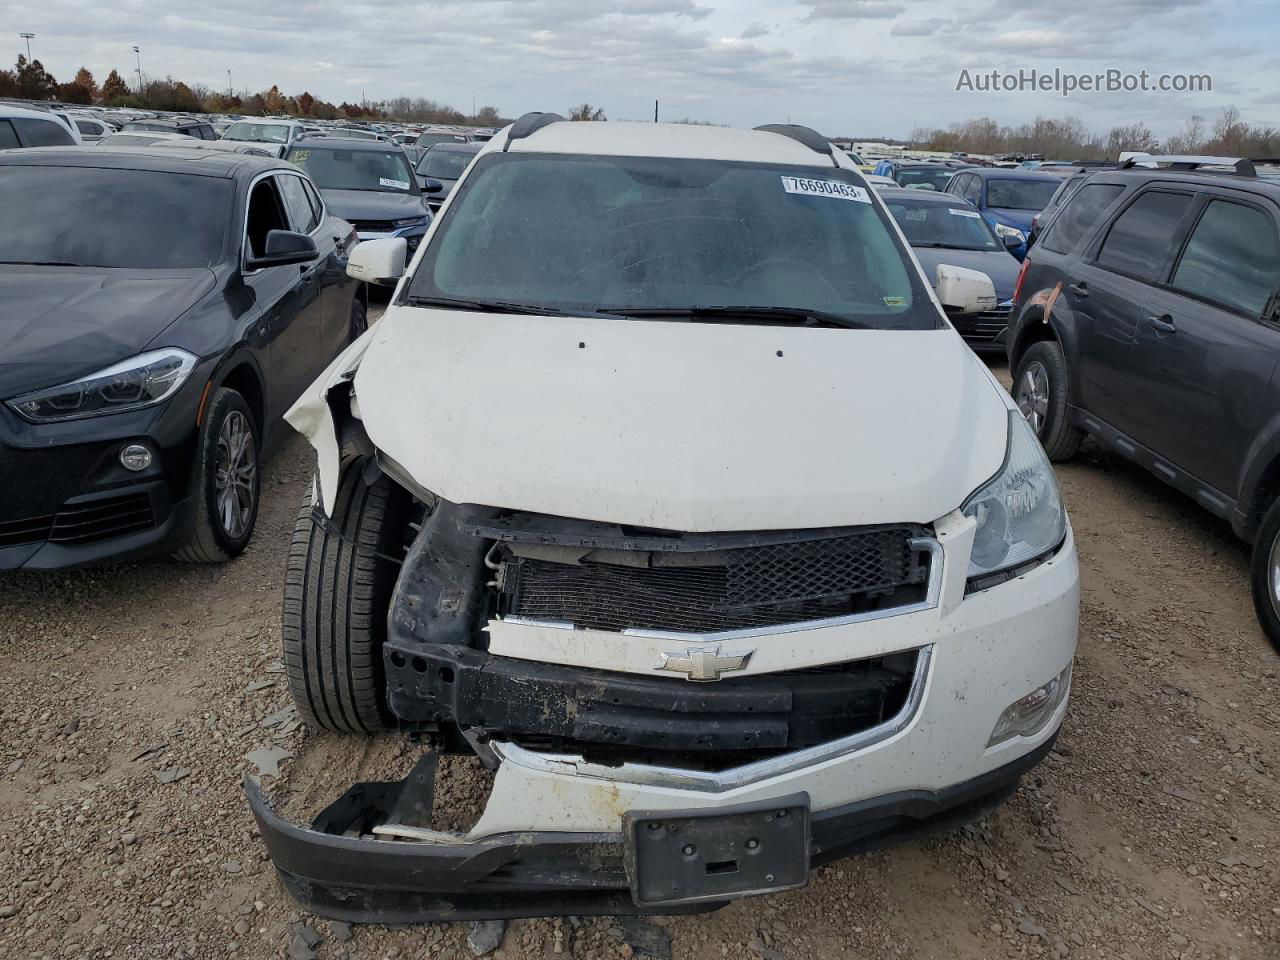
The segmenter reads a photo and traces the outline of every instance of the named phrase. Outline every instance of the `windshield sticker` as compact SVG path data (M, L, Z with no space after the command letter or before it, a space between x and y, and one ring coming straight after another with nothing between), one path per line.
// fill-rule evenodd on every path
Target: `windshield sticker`
M948 208L948 213L952 215L975 219L981 219L981 214L977 211L964 209Z
M885 305L891 307L900 307L905 306L906 302L905 298L892 296L881 297Z
M382 186L406 191L410 189L410 183L394 179L384 178L379 178L379 184Z
M293 151L289 158L291 162L300 167L304 167L311 154L311 150L297 150Z
M910 222L926 222L928 218L926 209L922 208L905 209L901 214L897 215L899 219Z
M780 177L786 193L834 198L866 203L871 202L868 192L863 188L836 181L818 180L785 176Z

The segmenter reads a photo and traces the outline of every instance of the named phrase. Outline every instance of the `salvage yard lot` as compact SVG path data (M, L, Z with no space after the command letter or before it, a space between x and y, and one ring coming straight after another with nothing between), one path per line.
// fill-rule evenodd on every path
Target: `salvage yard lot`
M959 833L823 867L806 890L737 904L706 918L661 919L677 958L876 957L974 958L1007 956L1272 958L1280 954L1280 664L1260 632L1249 599L1247 551L1224 524L1142 471L1092 445L1059 473L1080 548L1084 596L1072 705L1056 749L994 817ZM163 561L82 572L4 577L0 588L0 957L286 957L300 920L318 935L317 957L468 957L466 925L347 929L300 915L278 885L240 791L251 751L276 745L293 754L267 782L281 807L297 819L315 811L354 780L404 776L416 752L395 735L373 742L310 734L295 723L279 662L281 581L293 518L312 471L308 447L295 438L267 466L259 531L244 558L223 567L184 566ZM513 921L501 956L630 957L616 919ZM463 823L482 805L484 779L471 760L447 764L436 802Z

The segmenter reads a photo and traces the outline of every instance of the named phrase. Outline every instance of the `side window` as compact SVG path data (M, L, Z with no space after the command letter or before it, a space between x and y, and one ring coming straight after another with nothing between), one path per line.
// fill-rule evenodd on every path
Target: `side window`
M216 135L211 126L206 124L199 127L199 132L201 137L206 140L216 140Z
M31 118L15 118L10 119L23 145L30 147L72 145L74 141L70 132L57 121Z
M316 189L309 180L303 179L303 184L312 207L315 214L317 224L324 218L324 210L323 203Z
M98 125L93 121L81 120L78 119L74 121L79 132L83 135L95 135L99 133Z
M318 225L318 219L307 195L302 177L287 175L282 175L277 177L285 202L296 231L309 234Z
M964 185L963 196L976 206L979 205L982 191L982 180L978 177L974 175L970 175Z
M1076 244L1098 221L1102 214L1124 189L1121 185L1101 184L1085 185L1070 196L1062 210L1056 216L1042 242L1046 248L1059 253L1068 253Z
M963 186L968 176L960 175L953 176L944 189L944 192L956 194L962 194Z
M249 198L246 228L249 256L261 256L265 254L267 234L272 230L289 230L290 226L275 185L275 177L264 177L253 188Z
M1139 196L1113 223L1097 256L1097 266L1148 282L1159 280L1159 271L1169 250L1170 240L1192 200L1192 195L1159 191L1150 191Z
M10 149L17 148L21 146L11 122L6 119L0 119L0 149Z
M1202 299L1219 302L1253 316L1260 315L1271 297L1280 286L1280 248L1272 218L1258 208L1222 200L1212 200L1206 207L1190 237L1172 279L1175 288Z

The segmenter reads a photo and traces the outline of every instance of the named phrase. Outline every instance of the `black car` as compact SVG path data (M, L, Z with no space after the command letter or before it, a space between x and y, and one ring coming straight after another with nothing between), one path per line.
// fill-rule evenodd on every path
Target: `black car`
M466 143L440 143L430 147L425 151L415 168L415 174L420 189L428 194L428 204L434 212L439 209L472 159L484 146L483 142ZM440 186L435 188L433 181L438 182Z
M356 241L349 225L329 215L312 183L291 164L236 153L204 150L62 147L0 153L0 304L0 539L0 569L65 567L166 552L194 561L221 561L241 553L250 539L258 513L261 456L282 431L281 415L340 350L365 328L366 291L345 276L345 252Z
M404 237L412 254L431 222L431 213L408 159L399 145L390 142L348 139L327 136L304 138L294 142L285 153L285 159L306 171L318 187L331 212L351 223L361 240Z
M1014 288L1020 265L1007 248L1013 241L1001 241L974 206L959 196L920 190L883 188L877 191L905 236L931 283L935 282L937 266L946 264L984 272L992 280L997 300L995 309L974 314L949 316L951 323L976 352L1004 351Z
M1280 348L1280 182L1256 176L1251 163L1198 158L1144 158L1167 166L1094 173L1078 187L1047 227L1020 274L1008 349L1016 400L1053 460L1070 459L1087 433L1142 465L1230 523L1238 536L1253 544L1252 585L1257 614L1269 638L1280 649ZM1209 172L1211 162L1230 172Z

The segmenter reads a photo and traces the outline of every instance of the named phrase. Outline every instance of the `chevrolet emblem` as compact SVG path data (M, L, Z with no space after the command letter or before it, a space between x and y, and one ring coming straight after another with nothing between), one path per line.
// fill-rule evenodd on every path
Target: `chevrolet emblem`
M719 645L712 646L690 646L677 653L662 653L655 669L685 674L687 679L694 681L714 681L719 679L723 673L741 670L745 668L754 651L721 654Z

